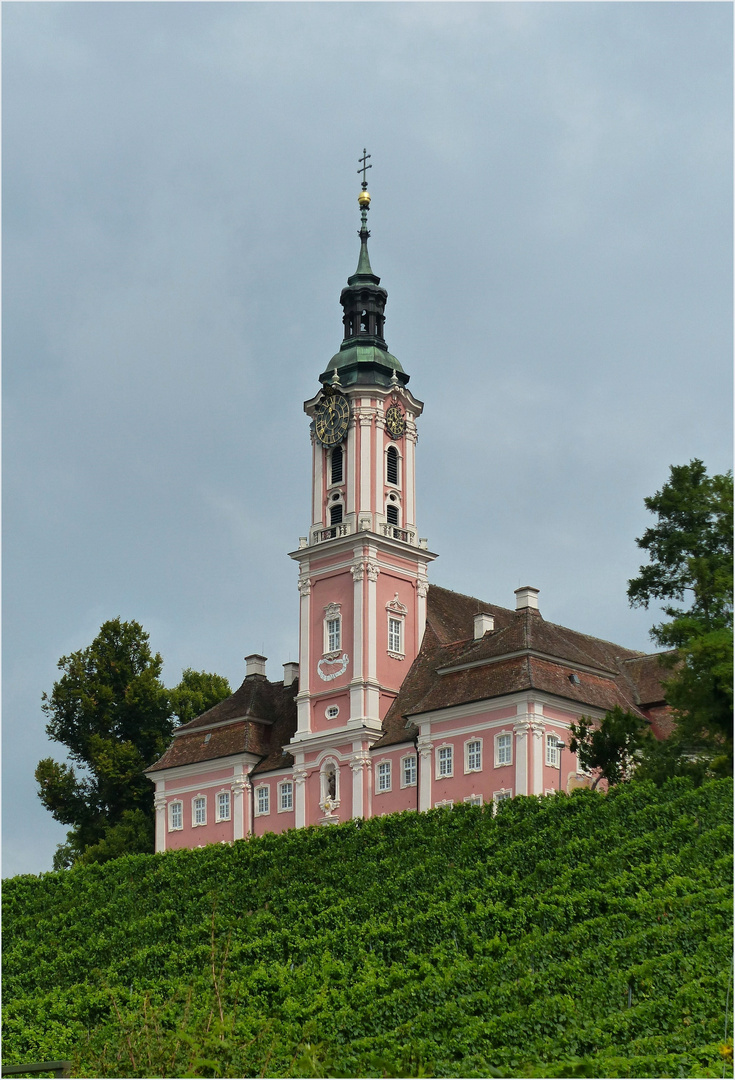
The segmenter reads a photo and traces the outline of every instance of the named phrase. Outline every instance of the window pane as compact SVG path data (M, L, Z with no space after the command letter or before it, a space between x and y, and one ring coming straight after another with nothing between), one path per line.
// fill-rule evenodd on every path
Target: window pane
M292 785L289 781L281 785L281 810L291 810L293 805L292 800Z
M412 785L416 783L416 757L408 757L403 760L404 778L404 786Z
M452 747L444 747L439 750L439 776L452 775Z
M329 619L327 624L328 632L328 651L336 651L340 649L340 618Z
M468 769L473 770L481 770L481 741L475 741L468 744L467 750L468 760Z
M378 791L389 790L391 786L391 763L389 762L379 763L378 770Z
M401 621L390 617L388 629L388 649L392 652L401 652Z
M497 737L497 760L499 764L511 764L511 737L508 733Z

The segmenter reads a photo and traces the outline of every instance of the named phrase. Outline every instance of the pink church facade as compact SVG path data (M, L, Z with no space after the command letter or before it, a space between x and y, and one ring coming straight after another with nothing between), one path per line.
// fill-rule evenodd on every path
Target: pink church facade
M539 613L537 589L518 588L512 610L429 585L428 567L435 557L418 531L415 493L417 426L424 405L408 390L409 377L388 350L383 334L387 294L371 268L367 248L369 195L362 185L359 265L342 292L344 339L319 379L320 391L303 406L311 422L312 480L310 526L290 556L298 565L299 661L284 664L282 680L268 680L264 656L250 655L243 685L229 698L177 730L168 751L146 771L155 788L156 851L233 841L264 833L463 802L484 803L522 795L541 795L587 783L567 745L569 725L583 715L600 718L616 704L647 718L661 737L670 727L657 655L646 655L546 622Z

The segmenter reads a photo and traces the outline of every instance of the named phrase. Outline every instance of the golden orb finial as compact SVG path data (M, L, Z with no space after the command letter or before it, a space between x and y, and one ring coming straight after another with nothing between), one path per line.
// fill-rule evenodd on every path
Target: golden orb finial
M371 197L367 189L360 192L358 198L358 202L361 207L368 207L371 201Z

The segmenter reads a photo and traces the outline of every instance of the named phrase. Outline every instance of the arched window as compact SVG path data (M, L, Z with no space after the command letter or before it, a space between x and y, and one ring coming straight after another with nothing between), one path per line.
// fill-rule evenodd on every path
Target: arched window
M331 455L331 484L341 484L343 480L343 453L342 448L338 446L333 449Z
M390 525L398 526L399 522L399 514L397 505L393 504L388 504L386 511L386 515L387 523Z
M398 452L394 446L389 446L387 452L387 483L398 486Z

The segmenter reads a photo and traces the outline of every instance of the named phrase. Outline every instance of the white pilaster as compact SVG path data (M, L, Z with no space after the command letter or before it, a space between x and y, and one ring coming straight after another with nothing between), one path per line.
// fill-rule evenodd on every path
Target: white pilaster
M234 778L232 785L233 797L233 840L245 839L246 834L246 799L249 789L249 785L247 777L242 773Z
M346 514L354 514L356 506L356 482L357 478L356 457L356 432L354 422L349 425L346 444L346 470L343 474L346 485Z
M528 732L530 726L525 716L515 723L513 729L515 736L514 752L515 756L515 776L514 795L528 795Z
M300 632L299 655L299 691L297 695L297 730L300 735L311 732L310 692L310 604L311 582L307 571L302 565L298 585L300 596Z
M381 516L381 520L385 520L385 440L384 435L385 425L384 414L377 413L375 419L375 455L374 470L375 492L375 513ZM377 521L374 529L378 531Z
M375 548L371 547L369 559L365 562L365 568L367 579L367 609L365 613L364 623L367 640L367 668L364 678L377 683L377 580L380 572L377 561Z
M157 853L166 851L166 810L167 800L164 792L157 790L154 796L155 822L155 850Z
M404 524L408 527L415 526L416 518L415 495L415 445L417 436L415 425L412 420L407 422L407 427L404 441L405 445L404 458L404 484L403 488L404 506Z
M360 749L353 755L350 765L352 772L352 818L358 818L365 817L365 775L370 766L369 752Z
M294 786L295 790L294 795L295 827L301 828L306 826L306 781L307 773L305 769L296 766L293 771Z
M366 412L359 412L357 416L360 427L360 488L359 505L361 513L369 513L371 509L370 498L370 457L372 416Z
M533 766L531 790L532 795L543 795L544 757L544 747L543 743L544 725L535 712L535 706L533 702L529 702L529 725L532 743L532 762Z
M433 745L429 734L423 734L418 737L417 744L418 758L417 762L419 789L419 811L425 811L431 809L433 769Z

